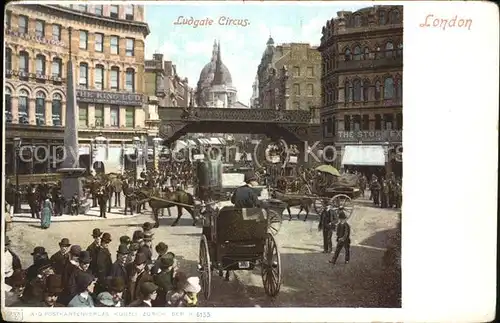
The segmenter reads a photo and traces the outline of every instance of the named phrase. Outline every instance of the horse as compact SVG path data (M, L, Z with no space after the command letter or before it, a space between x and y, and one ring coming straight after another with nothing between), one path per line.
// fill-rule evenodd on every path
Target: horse
M278 199L287 204L287 209L289 216L289 221L292 220L290 207L299 206L301 207L297 215L297 219L300 219L300 214L304 209L306 213L304 220L305 222L309 214L309 211L313 204L313 199L305 196L293 195L286 194L276 190L271 192L271 198Z

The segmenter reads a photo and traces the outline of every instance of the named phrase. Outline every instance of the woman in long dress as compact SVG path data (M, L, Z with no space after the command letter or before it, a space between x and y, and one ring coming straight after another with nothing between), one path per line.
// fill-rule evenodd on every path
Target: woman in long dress
M50 227L51 222L51 218L53 214L53 208L52 203L50 199L50 195L49 193L43 203L43 205L41 217L41 227L42 229L46 229Z

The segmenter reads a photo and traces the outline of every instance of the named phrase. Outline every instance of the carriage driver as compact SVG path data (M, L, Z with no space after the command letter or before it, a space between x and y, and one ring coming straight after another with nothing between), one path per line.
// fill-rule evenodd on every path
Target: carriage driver
M258 185L256 176L252 173L246 173L244 179L245 185L237 188L233 194L231 198L231 202L238 208L252 208L261 207L261 204L256 193L251 187Z

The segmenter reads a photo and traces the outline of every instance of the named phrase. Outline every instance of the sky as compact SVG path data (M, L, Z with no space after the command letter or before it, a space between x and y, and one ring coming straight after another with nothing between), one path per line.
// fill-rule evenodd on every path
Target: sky
M146 39L146 59L151 59L154 53L163 53L165 60L170 60L176 65L179 76L188 78L190 87L195 88L202 68L210 62L214 39L220 40L222 61L228 68L232 76L233 84L238 90L238 101L248 105L252 92L252 85L255 79L258 66L270 35L274 38L275 45L292 42L319 45L322 27L341 10L354 11L371 5L367 2L361 5L330 3L309 3L275 4L250 2L214 4L187 3L177 4L145 5L145 16L151 32ZM180 16L188 19L203 20L210 17L214 23L210 26L174 25ZM221 17L228 17L232 19L247 19L248 26L226 26L218 24Z

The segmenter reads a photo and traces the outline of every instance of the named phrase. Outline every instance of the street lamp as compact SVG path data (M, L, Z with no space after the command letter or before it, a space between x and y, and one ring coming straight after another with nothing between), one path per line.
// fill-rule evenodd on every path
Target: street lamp
M121 145L121 159L122 163L121 168L121 174L123 175L125 171L125 153L125 142L126 141L122 140Z
M19 190L19 168L18 170L19 162L19 156L21 145L21 138L17 137L16 136L13 140L14 144L15 156L14 168L14 172L16 179L16 190L14 208L14 213L19 213L20 211Z
M141 141L139 137L135 136L134 138L133 136L133 142L135 150L135 155L134 180L134 184L137 180L138 171L137 173L138 164L139 152L139 148Z
M156 137L154 138L153 139L153 168L156 172L158 169L158 162L159 164L157 153L158 155L158 149L160 144L163 140L162 138Z

